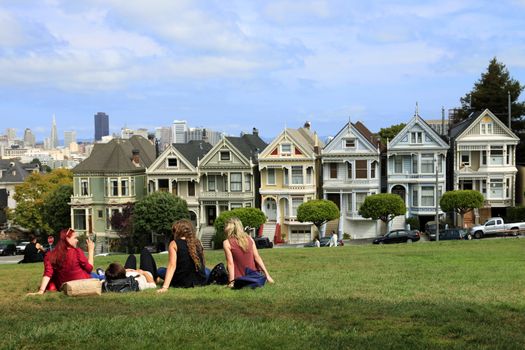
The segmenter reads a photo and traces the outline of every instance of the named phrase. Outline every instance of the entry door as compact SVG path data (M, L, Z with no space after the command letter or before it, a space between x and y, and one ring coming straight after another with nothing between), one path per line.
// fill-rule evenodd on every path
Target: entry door
M216 218L216 207L214 206L208 206L207 209L207 222L208 226L212 226L213 225Z
M275 221L277 216L277 210L276 201L272 199L267 199L266 202L266 213L269 221Z

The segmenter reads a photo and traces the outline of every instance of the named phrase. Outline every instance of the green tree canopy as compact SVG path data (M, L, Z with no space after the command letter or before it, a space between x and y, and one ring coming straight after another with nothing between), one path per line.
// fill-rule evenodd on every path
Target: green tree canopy
M387 223L395 217L406 213L406 207L403 201L399 195L390 193L383 193L381 194L375 194L366 197L364 202L359 209L359 215L366 218L370 218L374 220L380 220Z
M329 200L311 200L300 205L297 210L297 220L301 222L311 222L320 230L321 226L327 222L335 219L339 218L340 214L339 209L335 203Z
M171 229L174 222L183 219L189 219L189 211L185 200L168 192L154 192L136 203L133 210L133 227L135 242L141 246L146 245L149 241L152 234L161 234L168 238L172 235Z
M62 229L71 227L71 212L69 203L73 194L73 185L61 185L48 195L44 203L43 209L44 215L44 220L51 231L56 234Z
M390 127L385 128L381 128L378 134L379 134L382 143L386 145L387 144L387 140L392 140L406 125L405 123L401 123L399 124L390 126Z
M483 205L484 199L483 195L479 192L474 190L457 190L453 191L448 191L444 193L440 201L440 206L443 211L448 212L455 212L459 214L463 217L464 214L476 208L481 208Z
M48 196L58 188L63 185L72 185L72 180L73 176L70 170L60 168L44 174L38 173L34 173L27 177L23 183L15 187L15 193L14 198L17 204L13 217L16 224L31 230L40 230L51 234L52 230L44 216L44 204Z
M266 216L260 209L256 208L238 208L230 211L226 211L221 213L217 219L215 220L214 225L216 232L213 239L215 249L222 249L222 244L225 239L224 228L226 221L233 217L237 217L242 223L244 227L248 227L257 229L266 222Z
M117 212L113 214L110 220L111 226L116 231L119 236L121 241L121 245L127 247L127 252L133 252L135 245L135 240L133 226L133 215L134 203L128 202L122 209L122 211Z

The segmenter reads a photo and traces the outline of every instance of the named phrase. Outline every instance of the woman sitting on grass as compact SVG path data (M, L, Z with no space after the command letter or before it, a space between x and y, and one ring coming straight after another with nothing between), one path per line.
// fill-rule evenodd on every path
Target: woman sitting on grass
M159 268L158 273L159 277L164 279L163 286L157 292L162 293L167 291L169 287L188 288L205 285L207 280L204 262L203 249L200 241L196 238L195 231L192 224L189 220L184 219L173 224L172 229L174 240L170 242L168 249L169 259L167 268Z
M70 228L64 229L60 232L60 238L54 250L46 254L44 258L44 273L38 293L29 293L29 295L43 294L46 290L51 291L55 291L62 286L63 283L75 280L92 278L93 277L98 278L97 274L92 274L94 257L94 243L88 237L86 241L88 252L88 258L81 249L77 248L78 242L77 232Z
M267 270L262 259L259 254L254 241L249 235L244 232L241 221L237 218L231 218L226 222L224 230L227 239L223 241L223 247L227 264L227 268L229 276L229 287L233 287L234 281L236 278L244 276L246 268L253 270L261 270L265 275L269 283L274 283L274 281Z

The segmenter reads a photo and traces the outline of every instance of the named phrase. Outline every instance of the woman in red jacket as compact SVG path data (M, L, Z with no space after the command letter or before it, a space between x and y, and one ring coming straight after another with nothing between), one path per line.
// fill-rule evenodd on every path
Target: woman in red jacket
M51 291L59 289L63 283L74 280L92 278L92 274L94 258L94 243L88 237L86 241L88 252L87 258L81 249L77 248L78 242L77 232L70 228L64 229L60 232L60 238L54 250L46 254L44 258L44 273L38 293L29 293L32 294L43 294L46 290Z

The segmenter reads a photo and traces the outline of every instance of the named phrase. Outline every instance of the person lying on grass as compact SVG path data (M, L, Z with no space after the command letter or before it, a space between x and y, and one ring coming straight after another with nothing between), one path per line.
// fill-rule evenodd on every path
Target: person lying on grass
M173 224L172 229L174 239L170 242L168 250L169 258L167 268L158 268L158 274L164 281L161 289L156 291L162 293L166 292L170 286L177 288L188 288L205 285L207 281L207 272L204 262L203 248L201 243L196 236L194 228L190 220L183 219Z
M86 241L88 252L87 259L83 251L77 247L78 243L77 233L72 228L61 230L59 241L53 251L47 253L44 258L44 272L38 293L28 293L28 295L42 295L46 290L55 291L62 286L63 283L75 280L94 278L100 278L97 274L93 273L94 250L95 246L92 240L88 237Z
M155 279L157 272L156 264L152 255L145 247L141 252L140 257L140 268L136 269L136 257L132 254L129 255L124 266L117 262L111 263L105 271L105 277L106 281L112 281L120 279L125 279L128 277L134 277L138 283L138 287L140 291L147 289L152 289L157 287L155 281Z
M227 239L223 241L223 247L227 264L227 268L229 276L229 287L234 287L234 279L244 276L246 268L253 270L261 270L265 275L269 283L274 283L274 281L268 272L262 259L259 254L254 241L249 235L244 232L241 221L237 218L231 218L226 222L224 230Z

